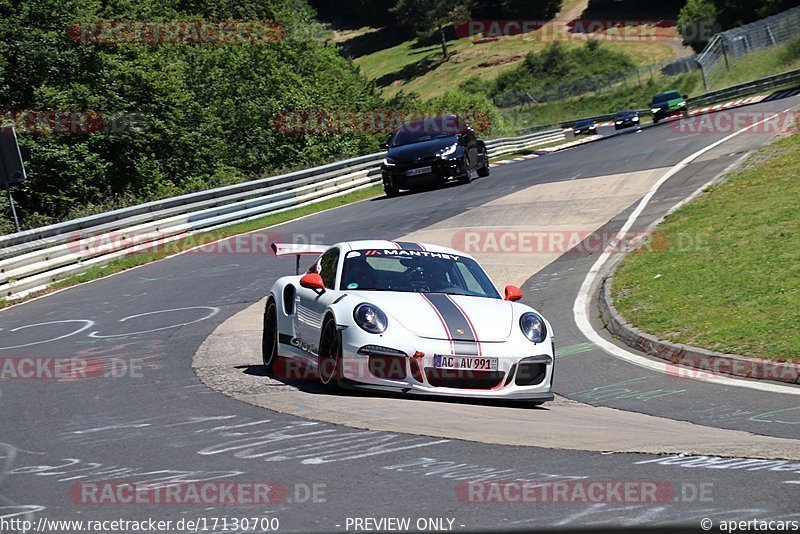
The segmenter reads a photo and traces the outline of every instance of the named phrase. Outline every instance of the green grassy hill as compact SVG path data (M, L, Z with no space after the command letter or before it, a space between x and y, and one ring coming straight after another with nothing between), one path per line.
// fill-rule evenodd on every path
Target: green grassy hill
M458 39L452 31L447 45L453 55L448 61L443 61L439 43L434 41L426 42L410 37L403 37L386 29L363 28L335 33L335 39L364 75L373 82L386 98L401 92L415 92L425 99L437 96L471 78L493 80L500 74L513 69L521 63L529 52L539 52L556 39L568 48L582 47L589 36L584 35L563 39L569 21L583 18L602 19L676 19L681 2L666 0L657 9L651 5L637 5L632 11L629 3L624 15L615 11L617 4L585 0L564 0L560 11L555 18L539 30L516 36L497 38L478 36ZM683 46L675 28L668 28L658 40L602 40L614 34L608 32L591 35L604 41L602 45L610 51L624 54L634 65L641 66L660 64L692 53L689 48ZM634 28L628 30L634 32L645 28ZM358 46L369 42L369 46Z

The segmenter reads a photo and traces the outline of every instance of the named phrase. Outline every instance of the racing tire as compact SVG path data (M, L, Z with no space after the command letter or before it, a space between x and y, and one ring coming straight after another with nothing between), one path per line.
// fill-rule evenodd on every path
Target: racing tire
M396 188L388 185L384 185L384 191L386 196L391 198L392 197L396 197L400 193L399 189Z
M660 119L655 116L654 115L652 121L655 125L656 124L658 123Z
M262 337L262 359L263 365L267 373L271 373L278 357L278 339L277 310L275 301L270 298L267 302L264 313Z
M477 172L479 177L488 177L490 174L490 167L488 159L488 154L484 153L483 165L479 168Z
M461 184L467 184L471 183L473 179L472 177L469 160L467 156L464 156L461 163L465 171L465 174L458 178L458 182Z
M342 358L342 352L341 337L334 320L328 320L323 329L320 340L318 355L318 372L320 382L324 388L330 391L338 389L341 376Z

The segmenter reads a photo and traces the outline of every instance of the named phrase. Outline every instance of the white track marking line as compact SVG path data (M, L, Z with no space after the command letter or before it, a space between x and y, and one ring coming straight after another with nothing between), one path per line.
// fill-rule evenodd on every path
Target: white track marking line
M615 246L631 227L663 183L682 170L690 163L707 152L746 131L777 116L777 113L731 134L686 157L667 172L645 195L612 241L607 250L603 252L587 274L582 284L573 306L573 314L577 325L585 337L606 353L638 366L665 374L670 374L670 366L666 362L654 361L626 350L606 340L595 331L590 322L588 311L592 285L610 256ZM708 373L687 378L713 383L784 394L800 395L800 388L720 376Z

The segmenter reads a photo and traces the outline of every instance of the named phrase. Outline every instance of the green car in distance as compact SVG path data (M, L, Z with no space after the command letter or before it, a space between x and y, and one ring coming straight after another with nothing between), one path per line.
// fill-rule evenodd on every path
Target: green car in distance
M688 95L682 95L676 90L671 90L658 93L653 97L651 104L651 111L654 124L665 118L679 114L684 116L688 116L688 109L686 101Z

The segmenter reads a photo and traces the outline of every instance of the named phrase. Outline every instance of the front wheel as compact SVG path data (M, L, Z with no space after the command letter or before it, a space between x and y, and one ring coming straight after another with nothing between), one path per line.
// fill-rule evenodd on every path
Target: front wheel
M263 321L262 346L262 362L267 373L271 373L278 356L278 334L276 305L274 300L270 299L267 303L265 310Z
M318 371L320 382L326 389L333 390L337 388L341 377L342 357L341 337L334 320L329 320L323 329L319 346L318 359Z
M385 194L388 197L394 197L398 195L400 190L388 184L384 184L384 188Z
M461 164L464 170L464 174L458 179L459 183L463 184L467 184L472 182L471 166L468 158L465 155L462 159Z
M490 174L490 166L489 161L488 154L484 153L483 164L478 170L478 177L488 177Z

